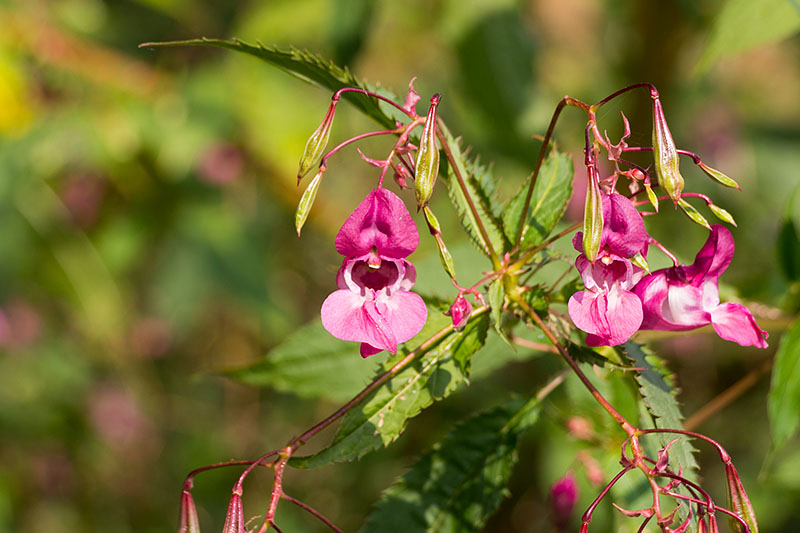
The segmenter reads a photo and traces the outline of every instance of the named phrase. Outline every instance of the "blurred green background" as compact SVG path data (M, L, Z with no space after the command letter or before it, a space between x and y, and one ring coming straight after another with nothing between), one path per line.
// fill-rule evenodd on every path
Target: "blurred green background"
M219 376L221 370L255 361L300 325L317 318L320 303L332 288L339 260L332 244L336 229L370 188L376 175L352 151L333 158L302 240L294 235L293 211L300 194L293 175L305 142L326 111L330 96L250 57L212 48L138 49L141 42L210 36L305 47L350 67L359 77L402 95L413 76L424 103L434 91L444 94L440 114L514 191L529 172L552 109L565 93L590 103L623 86L645 80L658 86L677 143L738 180L744 192L721 190L684 162L688 190L708 193L738 219L737 252L722 293L761 303L751 307L773 336L767 353L724 343L707 332L663 341L659 349L677 373L687 416L770 356L798 301L794 240L783 249L783 270L776 258L776 236L800 219L800 204L795 200L800 166L800 44L792 11L771 19L762 12L732 37L720 29L734 0L647 2L616 0L411 0L397 3L360 0L0 0L0 532L175 531L182 477L196 466L234 458L252 458L277 447L329 413L336 403L246 387ZM397 444L356 464L287 474L287 492L317 507L347 532L357 529L382 490L459 417L506 398L510 392L530 393L560 366L551 356L541 356L505 366L417 418ZM599 428L607 424L581 391L571 385L553 395L544 420L524 444L508 498L487 531L550 531L546 492L553 481L574 467L581 483L580 513L597 492L586 477L589 445L565 431L566 420L577 413ZM758 512L763 531L795 531L800 498L800 441L771 454L764 406L769 379L762 374L755 387L701 427L731 450ZM220 529L235 471L202 474L194 491L204 529ZM611 135L619 135L622 109L633 125L632 145L650 143L649 97L632 92L603 109L600 119ZM705 234L678 215L665 214L647 226L689 263ZM556 133L560 146L582 160L582 116L568 110ZM332 143L372 127L345 104L338 113ZM316 522L283 503L277 518L284 531L322 531ZM456 251L464 240L442 192L435 198L448 242ZM270 480L268 475L246 486L248 515L262 511ZM704 465L709 486L725 501L721 470ZM435 250L427 240L412 260L436 265ZM380 140L358 145L375 157L390 148ZM478 272L489 265L465 265L458 268Z

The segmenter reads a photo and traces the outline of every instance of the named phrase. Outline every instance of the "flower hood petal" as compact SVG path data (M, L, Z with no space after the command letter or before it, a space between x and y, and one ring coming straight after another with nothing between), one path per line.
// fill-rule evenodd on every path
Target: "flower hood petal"
M617 193L602 196L604 226L602 233L602 247L606 247L609 251L623 257L631 257L640 252L644 253L648 241L648 237L642 217L631 200Z
M335 240L336 249L341 254L350 258L363 256L369 254L375 246L379 255L386 258L403 258L411 254L419 245L419 236L416 225L401 199L386 188L379 188L371 191L347 219L341 228Z
M730 231L722 225L713 225L707 241L697 254L694 263L690 266L682 267L682 273L691 284L698 285L709 279L717 279L729 267L734 254L735 246L733 237Z

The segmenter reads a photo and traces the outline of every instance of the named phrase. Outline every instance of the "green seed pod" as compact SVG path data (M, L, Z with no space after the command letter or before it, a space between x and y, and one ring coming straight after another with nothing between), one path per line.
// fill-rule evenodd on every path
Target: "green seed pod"
M728 486L729 508L747 524L751 533L758 533L758 526L754 510L733 464L727 462L726 467L726 475ZM739 521L732 519L730 521L732 530L744 533L745 529Z
M673 201L677 203L684 186L684 180L680 173L679 166L679 155L667 124L659 98L656 95L653 99L653 129L652 138L655 167L659 184Z
M295 216L295 224L297 233L299 238L302 229L307 219L317 195L321 178L325 170L325 167L321 167L319 171L314 177L305 190L299 202Z
M707 175L712 179L718 183L724 186L731 188L735 188L741 190L737 182L723 173L717 170L712 168L702 162L697 164L703 171Z
M600 250L603 227L602 196L599 184L599 177L595 168L591 165L589 168L589 177L587 183L587 194L586 199L582 241L584 254L592 263L595 261Z
M436 139L436 109L441 98L441 94L435 94L431 99L431 103L421 137L415 167L415 190L418 209L424 207L428 202L432 194L439 168L439 152Z
M732 215L726 210L714 204L709 204L708 207L713 212L716 217L724 222L737 226L737 225Z
M707 220L690 204L685 200L679 197L677 204L686 215L694 222L710 230L710 226Z
M301 158L297 175L298 183L321 158L327 145L329 139L337 101L332 101L328 110L322 122L310 137L307 142L303 154Z

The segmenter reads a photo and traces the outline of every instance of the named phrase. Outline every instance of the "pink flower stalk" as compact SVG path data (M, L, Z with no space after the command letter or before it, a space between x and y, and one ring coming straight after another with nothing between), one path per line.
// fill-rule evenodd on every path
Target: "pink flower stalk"
M634 290L644 304L642 329L677 331L689 330L710 324L721 338L736 342L743 346L767 347L767 333L760 329L752 315L744 305L733 303L720 303L718 289L719 276L728 268L734 253L734 240L729 230L720 225L714 225L706 242L696 256L694 263L689 266L678 266L660 270L642 278Z
M399 344L412 338L421 330L427 319L427 309L421 297L409 291L415 282L416 272L412 264L404 259L416 249L419 243L419 234L410 214L400 198L386 189L379 188L370 192L345 222L337 235L335 243L337 251L345 257L337 275L338 290L329 295L322 305L321 317L324 328L338 339L361 342L361 357L370 356L384 350L395 353Z
M590 346L612 346L625 342L638 330L643 318L642 302L632 291L645 272L629 260L637 254L646 255L648 238L641 215L630 200L616 193L603 195L603 229L600 249L597 259L593 264L583 253L576 258L576 267L580 273L586 289L573 294L568 303L570 317L578 328L588 333L586 343ZM579 231L572 242L578 251L582 251L582 235Z

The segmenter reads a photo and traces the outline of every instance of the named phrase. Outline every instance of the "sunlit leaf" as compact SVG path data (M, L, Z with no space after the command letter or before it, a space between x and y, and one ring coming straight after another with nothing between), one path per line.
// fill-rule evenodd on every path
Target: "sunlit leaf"
M490 169L482 165L478 162L467 159L460 146L460 142L443 126L441 130L452 150L457 169L460 174L464 179L465 185L472 199L473 204L487 233L491 245L496 252L503 250L503 239L499 221L492 212L492 197L497 186L497 182ZM450 198L460 217L463 226L480 251L488 256L488 245L479 229L479 224L456 178L454 168L448 162L446 181Z
M637 368L635 378L639 386L639 391L643 401L652 416L656 428L663 429L682 429L683 416L680 410L676 397L677 393L673 385L673 379L663 361L642 345L630 341L624 344L624 350L627 357L633 361L633 366ZM671 461L682 468L685 476L692 478L698 467L694 457L695 449L686 438L682 438L669 448ZM660 435L662 446L673 439L676 435Z
M519 435L537 421L541 404L535 399L528 400L516 399L501 406L481 413L461 423L449 433L388 489L362 529L364 533L391 531L418 532L457 532L478 531L508 494L507 484L517 459L516 448Z
M543 242L563 215L572 192L572 181L574 170L572 160L568 154L552 150L543 164L533 190L526 220L523 227L521 243L523 248L535 246ZM531 177L523 185L519 191L509 202L503 216L503 225L506 238L510 243L514 243Z
M140 47L212 46L220 47L255 56L301 80L325 89L332 91L347 87L353 87L372 90L390 96L384 91L370 87L360 81L346 68L342 68L316 54L294 48L284 49L274 46L247 43L237 39L231 40L201 38L192 40L145 43ZM396 118L404 115L395 115L396 111L389 106L380 103L376 99L353 93L345 93L342 99L347 99L363 112L387 128L394 128Z
M358 343L340 341L332 337L323 327L318 319L297 330L280 344L267 353L264 358L246 367L226 372L230 377L249 385L270 388L308 398L323 398L335 401L342 401L350 399L366 385L374 374L375 364L360 358Z

